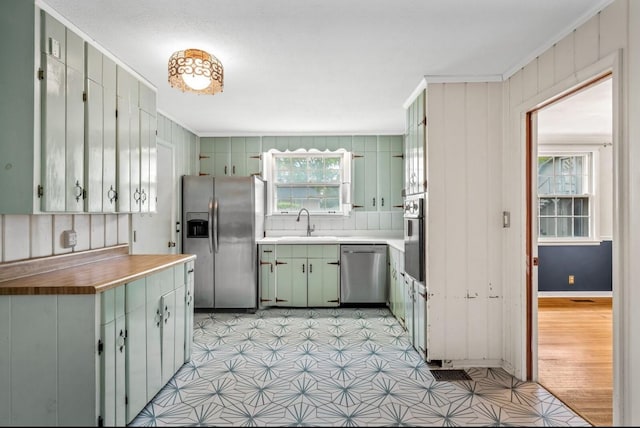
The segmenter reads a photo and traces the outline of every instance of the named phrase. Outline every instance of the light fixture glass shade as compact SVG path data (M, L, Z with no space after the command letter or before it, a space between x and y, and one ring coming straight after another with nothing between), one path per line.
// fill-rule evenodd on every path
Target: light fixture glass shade
M204 51L197 49L188 49L173 53L169 60L168 67L168 81L170 85L183 91L193 92L201 94L214 94L223 91L223 80L224 72L223 67L219 60L214 56Z

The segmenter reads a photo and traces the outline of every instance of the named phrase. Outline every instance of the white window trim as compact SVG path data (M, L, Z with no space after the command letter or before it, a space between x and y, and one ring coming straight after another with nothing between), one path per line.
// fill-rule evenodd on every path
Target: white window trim
M344 149L328 150L321 151L317 149L301 149L280 151L276 149L272 149L263 153L263 177L267 184L267 207L266 216L296 216L297 212L292 212L284 213L276 211L274 206L275 198L273 189L274 187L274 179L273 175L275 166L274 155L312 155L317 154L325 156L338 155L342 156L341 175L341 204L342 210L333 213L323 212L313 212L314 216L349 216L352 207L351 200L351 167L352 153Z
M538 146L538 153L536 159L541 156L574 156L587 155L591 157L591 163L589 166L591 172L589 186L591 190L588 194L590 207L590 214L589 237L543 237L538 234L540 230L536 230L539 245L595 245L601 242L599 222L600 221L599 212L600 206L599 175L600 163L598 147L592 144L577 145L565 144L566 145L542 146ZM536 190L538 183L538 175L536 170ZM538 212L536 216L538 223L540 222L540 217ZM536 202L540 199L536 191ZM579 197L581 195L566 195Z

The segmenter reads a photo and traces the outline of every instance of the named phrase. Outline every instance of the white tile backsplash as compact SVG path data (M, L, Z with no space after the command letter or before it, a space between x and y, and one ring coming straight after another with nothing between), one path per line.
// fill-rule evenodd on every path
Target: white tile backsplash
M380 213L376 212L368 212L367 215L367 229L372 230L379 230L380 228L380 221L379 219Z
M397 233L402 230L402 212L372 212L354 211L348 216L331 216L311 215L311 225L315 227L314 235L319 235L366 236L372 232L384 232ZM268 216L265 222L265 229L268 235L284 235L288 234L303 235L307 226L306 215L302 214L300 222L296 222L297 215L275 216Z
M84 251L90 249L90 238L91 232L90 215L73 215L73 228L76 232L77 238L77 242L72 251Z
M129 235L130 215L126 214L118 214L118 244L129 243Z
M392 228L392 213L390 212L383 212L379 213L379 229L382 230L391 230Z
M105 215L99 214L95 214L90 216L90 227L91 231L90 236L90 247L93 249L97 248L101 248L105 246Z
M368 213L366 212L356 212L355 215L355 229L358 230L364 230L368 229Z
M11 261L25 259L30 257L30 227L29 216L25 215L5 215L3 224L4 228L3 235L4 240L3 244L4 250L4 261Z
M0 262L6 262L31 258L42 257L110 246L128 242L129 226L129 214L97 214L93 215L85 214L38 214L36 215L0 215ZM62 231L76 229L78 241L77 245L72 249L62 248Z
M52 230L53 224L53 215L32 215L34 216L29 216L31 228L30 235L30 258L49 256L53 254L53 234Z
M105 215L104 239L104 243L106 247L116 245L118 244L118 220L119 216L115 214Z

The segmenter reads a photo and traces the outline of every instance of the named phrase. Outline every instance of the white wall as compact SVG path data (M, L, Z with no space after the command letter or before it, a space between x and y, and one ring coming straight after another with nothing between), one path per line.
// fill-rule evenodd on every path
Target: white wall
M427 126L428 234L427 284L429 291L429 312L428 352L431 359L452 360L453 366L494 366L502 362L503 330L502 302L503 288L501 266L502 241L501 153L502 145L502 83L445 83L431 84L427 83Z
M640 188L640 147L637 143L640 138L640 130L637 118L640 114L640 2L617 0L508 79L504 85L505 116L505 134L503 151L503 201L505 208L512 212L512 227L505 230L502 263L505 288L504 322L505 348L504 357L507 365L512 365L516 376L520 378L526 377L526 301L525 290L526 268L525 245L525 139L524 114L549 98L555 96L612 67L614 71L614 118L620 108L619 121L614 126L614 189L614 205L617 210L613 228L614 244L614 425L639 425L640 419L640 365L640 336L633 331L640 323L640 313L635 309L640 303L640 291L636 285L640 280L640 229ZM615 56L620 51L621 59Z
M112 246L129 242L129 214L39 214L35 215L0 215L0 261L4 262L76 252ZM73 248L62 248L62 231L72 229L77 232L77 245Z

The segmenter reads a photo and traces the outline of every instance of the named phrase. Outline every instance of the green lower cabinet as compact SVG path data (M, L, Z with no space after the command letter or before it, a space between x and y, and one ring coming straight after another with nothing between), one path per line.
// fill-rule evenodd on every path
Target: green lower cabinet
M125 320L127 328L126 359L126 390L127 400L126 423L130 423L147 404L147 355L146 296L146 279L144 278L125 284L126 300L126 307Z
M275 306L302 307L307 307L307 279L306 268L307 258L283 258L276 258Z
M314 307L324 307L339 306L339 282L340 278L339 255L339 249L337 245L318 245L260 245L259 250L260 276L259 280L261 293L260 302L261 306Z
M260 306L271 306L275 305L275 245L259 245L259 270Z
M337 245L309 245L307 249L307 255L308 273L307 280L308 300L307 305L310 307L328 307L339 306L340 284L339 249Z

